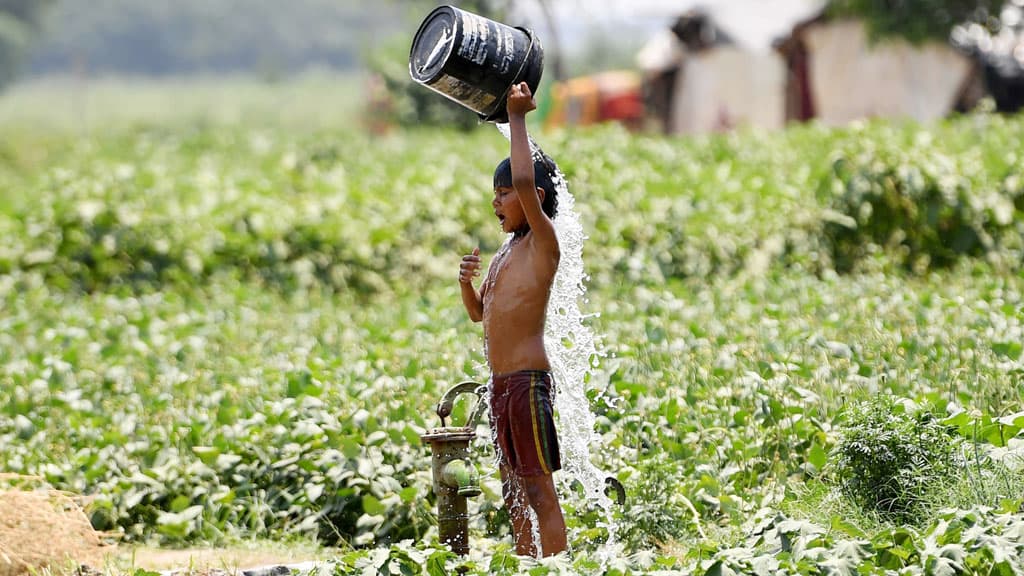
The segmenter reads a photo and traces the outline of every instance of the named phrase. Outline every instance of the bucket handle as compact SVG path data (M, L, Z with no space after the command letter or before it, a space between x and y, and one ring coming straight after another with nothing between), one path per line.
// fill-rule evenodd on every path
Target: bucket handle
M516 28L526 33L530 40L529 46L521 64L515 75L512 83L506 88L499 101L499 104L506 101L508 95L512 87L520 76L528 63L535 43L535 35L531 30L521 27ZM489 116L487 117L482 117L485 122Z

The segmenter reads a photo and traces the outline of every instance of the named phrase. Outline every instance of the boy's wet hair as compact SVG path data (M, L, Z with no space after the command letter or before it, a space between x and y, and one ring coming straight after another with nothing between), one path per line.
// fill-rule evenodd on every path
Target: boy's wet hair
M552 219L556 216L558 205L557 190L554 182L557 172L557 166L552 159L541 151L540 158L534 158L535 185L545 191L542 207L543 212ZM500 187L512 188L512 179L510 158L506 158L495 168L493 183L494 190Z

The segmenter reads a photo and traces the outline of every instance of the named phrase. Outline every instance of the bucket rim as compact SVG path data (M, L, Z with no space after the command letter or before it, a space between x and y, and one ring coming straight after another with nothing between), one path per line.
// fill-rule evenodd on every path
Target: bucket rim
M413 62L417 47L426 27L434 20L436 16L443 12L449 13L452 17L453 29L453 34L457 36L460 32L459 28L455 23L458 13L463 11L457 7L449 4L444 4L436 7L427 14L418 27L410 46L408 64L410 76L418 83L422 84L426 84L433 80L435 75L428 77L414 70ZM443 62L447 61L454 49L456 42L449 43L443 58L439 61Z

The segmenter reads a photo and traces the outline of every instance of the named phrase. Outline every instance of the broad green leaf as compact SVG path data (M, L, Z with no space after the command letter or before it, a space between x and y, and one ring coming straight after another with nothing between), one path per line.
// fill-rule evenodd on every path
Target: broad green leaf
M1019 412L999 417L994 420L1004 426L1016 428L1017 430L1024 429L1024 411Z
M191 502L191 498L183 495L179 495L172 500L169 507L172 512L179 513L185 510L190 506ZM201 506L197 507L201 510Z
M218 448L210 446L193 446L192 451L205 463L209 465L214 463L220 454L220 450Z
M399 494L401 499L405 503L411 503L416 500L419 494L418 489L414 486L403 488Z
M431 576L448 576L447 566L448 554L441 551L435 551L429 556L426 567L427 573Z
M847 536L860 539L863 538L867 538L868 536L864 531L853 523L839 516L833 516L830 523L831 529Z
M737 574L733 569L725 565L722 560L717 561L703 573L706 576L736 576Z
M364 495L362 498L362 505L365 513L371 515L379 515L383 514L387 511L387 507L382 504L378 499L371 495Z
M357 440L350 438L341 438L341 450L343 454L347 459L354 460L360 457L363 451L363 447Z
M828 452L819 444L815 442L810 449L807 456L808 462L814 466L817 471L823 470L828 460Z
M999 355L1014 360L1019 360L1021 357L1024 350L1024 344L1018 341L1012 341L1010 342L999 342L992 344L992 351Z

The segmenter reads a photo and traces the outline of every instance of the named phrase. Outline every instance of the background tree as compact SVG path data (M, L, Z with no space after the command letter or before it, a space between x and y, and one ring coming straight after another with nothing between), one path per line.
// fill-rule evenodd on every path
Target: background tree
M1003 4L1003 0L830 0L828 8L829 14L836 16L848 16L863 19L872 38L899 37L916 44L930 40L947 41L954 26L969 20L973 20L987 24Z
M0 0L0 88L7 84L14 76L30 42L37 34L44 10L51 4L53 0Z
M396 38L367 55L367 67L382 78L394 102L395 120L402 125L444 125L469 130L478 124L477 116L465 108L419 85L411 79L408 68L409 52L412 39L411 35ZM505 21L510 5L510 0L463 0L451 2L454 6L497 21ZM418 0L413 2L404 1L399 3L407 8L407 18L418 25L438 3L431 1Z
M374 41L373 34L399 30L403 24L397 16L402 12L395 3L368 3L361 0L289 0L286 5L277 0L175 0L171 2L153 2L149 0L59 0L47 16L41 40L31 59L32 73L62 73L82 66L92 74L173 75L233 73L261 73L273 77L303 70L312 66L322 66L344 71L358 68L360 52Z

